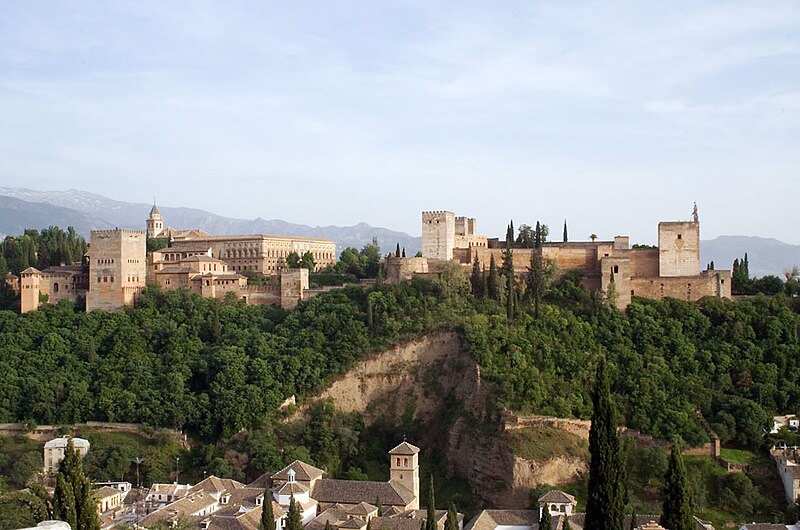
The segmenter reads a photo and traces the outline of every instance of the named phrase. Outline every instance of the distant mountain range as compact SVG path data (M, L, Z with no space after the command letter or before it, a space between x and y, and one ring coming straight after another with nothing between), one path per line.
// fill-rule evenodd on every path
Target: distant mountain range
M40 191L28 189L0 187L0 234L21 234L24 228L41 228L51 225L72 226L80 233L88 238L90 230L114 228L144 229L152 204L134 203L114 200L100 195L78 190L54 191ZM177 229L189 229L198 228L214 235L257 234L284 235L321 238L335 241L339 250L349 246L361 248L376 237L384 253L394 250L398 242L412 257L421 247L421 238L379 227L374 227L362 222L352 226L320 226L312 227L280 220L265 220L260 218L249 220L224 217L199 209L157 205L165 224Z
M800 246L788 244L772 238L766 238L751 236L730 236L720 236L714 239L701 242L701 263L703 267L713 259L716 269L731 269L734 259L743 257L746 252L748 255L749 269L751 276L762 276L771 274L783 278L783 273L796 265L800 266Z
M0 234L12 235L22 233L25 228L41 228L53 225L64 227L71 226L88 238L89 232L94 229L122 228L143 229L150 210L150 204L119 201L81 190L42 191L20 188L0 187ZM412 256L421 248L421 238L379 227L374 227L362 222L353 226L320 226L312 227L280 220L265 220L260 218L249 220L224 217L199 209L158 205L165 224L177 229L198 228L212 234L223 235L256 233L324 238L335 241L339 250L349 246L361 248L376 237L384 253L394 250L397 243L406 248L407 255ZM751 276L771 274L780 276L794 265L800 265L800 246L787 244L775 239L747 236L722 236L701 242L701 267L713 260L717 269L730 269L734 260L748 253Z

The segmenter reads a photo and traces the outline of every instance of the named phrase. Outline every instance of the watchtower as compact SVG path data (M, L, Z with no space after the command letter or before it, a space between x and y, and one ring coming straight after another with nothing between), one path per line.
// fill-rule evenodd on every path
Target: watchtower
M21 303L20 310L22 314L30 311L35 311L39 306L39 302L41 278L41 272L37 269L33 267L30 267L20 272L20 299Z
M455 216L453 212L445 211L428 211L422 213L422 253L423 257L431 259L449 260L453 258L453 250L455 246Z
M144 231L117 229L113 230L97 230L91 232L89 255L89 289L87 295L87 312L96 309L113 310L132 305L145 286L146 276L146 240Z

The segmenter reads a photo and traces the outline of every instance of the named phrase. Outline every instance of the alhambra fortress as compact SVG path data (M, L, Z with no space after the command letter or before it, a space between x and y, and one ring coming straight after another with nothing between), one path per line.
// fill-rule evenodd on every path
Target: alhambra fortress
M580 271L584 285L590 290L607 292L613 283L616 294L616 304L622 310L629 305L633 296L657 299L668 297L691 301L707 296L731 298L731 272L727 270L700 270L700 225L696 206L691 220L663 222L658 223L658 248L631 248L628 236L617 236L611 241L571 242L545 242L538 249L526 248L513 248L513 261L515 272L519 275L526 274L534 253L554 264L559 274L571 271ZM492 257L499 266L503 261L504 242L476 234L476 222L475 218L459 217L448 211L422 211L422 258L387 257L387 282L405 281L415 275L434 274L442 263L453 260L461 264L467 274L476 261L483 270L488 270Z
M222 298L231 293L250 304L274 304L290 310L301 300L317 295L322 290L310 288L308 269L287 267L286 259L293 251L299 255L310 252L313 257L315 271L336 263L336 247L334 241L299 237L262 235L212 236L200 230L177 230L166 226L155 204L146 222L146 231L120 229L91 231L89 250L81 265L49 267L41 271L31 267L23 271L14 287L20 291L21 312L36 310L41 303L85 299L87 312L95 309L114 310L132 305L147 283L157 284L164 290L183 288L206 297ZM538 248L513 248L513 265L519 275L525 274L535 254L554 263L559 275L569 271L580 271L584 285L592 291L608 292L613 284L617 306L622 309L629 305L633 296L660 299L666 297L694 301L706 296L731 298L731 273L727 270L700 270L700 225L696 207L690 220L658 223L658 248L631 248L628 236L617 236L609 241L570 242L545 242ZM460 263L467 275L475 262L487 271L492 257L499 266L506 244L498 239L476 234L476 220L445 211L422 211L422 256L409 258L388 255L384 262L387 283L398 283L414 277L435 275L448 260ZM245 271L276 280L266 285L249 285ZM168 247L151 252L146 250L147 238L168 240Z

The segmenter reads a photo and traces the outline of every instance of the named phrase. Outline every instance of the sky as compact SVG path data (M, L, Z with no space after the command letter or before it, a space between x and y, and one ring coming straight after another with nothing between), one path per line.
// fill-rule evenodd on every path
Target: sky
M202 1L6 1L0 2L0 186L55 190L77 188L122 200L201 208L229 217L279 219L311 225L351 225L361 221L419 235L421 210L448 210L477 219L479 234L503 237L510 218L517 225L542 221L558 236L566 218L572 240L627 234L635 242L656 243L658 220L688 220L697 201L703 239L728 234L764 236L800 245L797 202L800 189L800 1L759 2L469 1Z

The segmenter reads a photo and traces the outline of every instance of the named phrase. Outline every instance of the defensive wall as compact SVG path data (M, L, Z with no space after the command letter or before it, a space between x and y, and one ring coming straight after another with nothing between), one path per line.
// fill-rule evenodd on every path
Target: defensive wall
M700 270L699 222L696 206L690 221L658 222L658 248L631 249L629 236L616 236L612 241L568 242L546 242L537 249L525 248L513 248L513 268L518 275L525 275L535 254L554 263L558 275L571 271L580 271L585 287L593 291L614 292L617 306L623 310L635 296L657 299L669 297L692 301L708 296L731 298L731 276L728 270ZM476 219L456 216L452 211L424 211L422 215L423 257L428 263L405 261L401 257L387 261L388 282L403 281L416 274L430 274L434 269L434 262L453 260L463 265L466 274L476 261L482 270L488 271L492 257L499 268L503 262L504 242L475 234Z

